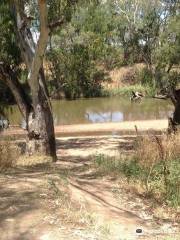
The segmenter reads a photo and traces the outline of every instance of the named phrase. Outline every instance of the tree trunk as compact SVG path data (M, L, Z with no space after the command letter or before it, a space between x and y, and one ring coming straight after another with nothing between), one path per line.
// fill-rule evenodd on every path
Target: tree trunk
M29 155L37 154L48 155L52 157L55 162L56 160L56 145L55 140L54 125L53 118L50 106L48 101L43 91L40 86L39 90L35 105L33 105L33 111L30 112L28 118L27 127L28 125L28 137L29 139L27 145L27 151Z
M176 133L174 132L180 131L180 89L176 90L174 90L172 96L171 94L171 99L175 107L174 113L173 114L173 118L170 119L170 123L169 130L170 134L172 132Z
M36 107L32 108L30 99L25 95L24 91L17 78L16 73L12 70L10 66L0 65L0 79L5 82L5 83L9 88L13 94L18 105L19 109L27 123L28 136L27 147L27 152L29 155L38 154L51 156L54 161L56 160L56 148L54 132L54 127L52 115L51 110L47 101L46 97L45 97L41 88L39 88L38 101Z
M47 5L46 1L38 0L39 19L40 25L40 35L37 44L35 44L31 31L30 27L27 23L28 16L26 16L25 12L25 5L24 1L14 0L13 11L14 12L17 26L17 36L22 57L25 63L29 73L28 76L28 83L30 88L31 96L31 108L27 115L26 121L27 125L28 136L27 151L29 155L34 155L39 154L51 156L54 161L56 160L56 149L54 127L53 116L50 102L46 84L45 77L43 69L43 60L47 45L50 30L48 26L47 17ZM17 102L18 106L19 104L18 100Z
M174 93L174 97L176 101L175 106L175 110L173 115L173 119L174 123L177 123L175 124L180 125L180 88L179 90L175 90Z

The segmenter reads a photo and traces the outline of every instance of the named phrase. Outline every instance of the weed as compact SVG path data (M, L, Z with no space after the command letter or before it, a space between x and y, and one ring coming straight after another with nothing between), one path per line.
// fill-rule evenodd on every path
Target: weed
M115 157L111 157L101 154L96 156L95 157L94 162L94 166L98 169L99 173L108 174L118 174L122 173L127 177L135 177L139 175L142 170L135 159L131 160L133 159L123 156L119 157L121 158Z

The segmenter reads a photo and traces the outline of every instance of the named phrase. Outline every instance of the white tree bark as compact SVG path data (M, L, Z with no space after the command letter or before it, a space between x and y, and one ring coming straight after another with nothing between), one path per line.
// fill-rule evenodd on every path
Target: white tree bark
M35 49L35 53L32 62L31 67L29 73L28 79L31 87L33 97L33 101L36 101L37 96L39 89L39 76L40 68L42 67L44 55L47 47L49 32L50 32L47 19L48 19L47 12L47 5L46 1L42 0L39 0L38 2L40 18L40 34L39 39L37 45ZM36 105L37 103L38 102L34 102L33 105Z
M39 78L40 69L42 68L44 55L46 50L48 41L48 37L50 30L48 24L48 16L47 5L46 1L42 0L38 0L39 15L40 29L39 39L38 40L37 45L35 44L31 31L24 23L26 21L27 17L24 12L24 3L20 2L17 0L15 0L16 16L17 21L18 35L20 43L19 44L21 49L22 55L28 69L29 74L28 75L28 80L33 98L33 105L36 105L37 101L37 97L39 89L39 82L41 78L41 75ZM41 81L41 86L42 84L42 79Z
M14 0L14 4L17 24L17 35L19 39L19 46L21 50L21 54L26 65L28 70L28 83L30 88L32 109L29 113L27 121L28 135L29 136L28 149L29 154L40 153L40 154L45 153L44 154L52 156L55 161L56 159L56 154L55 139L53 118L51 110L51 105L49 100L48 95L45 79L43 68L43 59L46 51L50 29L48 25L48 19L47 2L44 0L38 0L39 21L40 25L39 33L39 38L37 44L34 42L30 27L27 23L28 16L26 16L25 5L25 1L19 0Z

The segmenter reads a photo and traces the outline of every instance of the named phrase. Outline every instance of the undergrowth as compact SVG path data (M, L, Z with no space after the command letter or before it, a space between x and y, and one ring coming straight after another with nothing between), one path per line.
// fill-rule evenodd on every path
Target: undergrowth
M97 170L101 175L105 174L109 175L122 176L122 175L126 177L128 181L133 180L135 185L135 183L140 181L146 194L154 197L160 201L165 202L170 205L176 207L180 206L180 180L179 176L180 170L180 135L175 135L171 136L165 136L159 137L155 136L143 137L138 137L135 148L135 152L133 156L129 157L115 157L111 158L107 156L101 155L96 156L94 161L94 165Z
M105 97L120 96L131 96L133 91L137 92L136 91L140 92L145 96L151 97L154 96L155 92L155 91L152 87L147 85L136 84L134 85L130 85L124 86L117 88L106 88L102 90L101 95L101 96Z

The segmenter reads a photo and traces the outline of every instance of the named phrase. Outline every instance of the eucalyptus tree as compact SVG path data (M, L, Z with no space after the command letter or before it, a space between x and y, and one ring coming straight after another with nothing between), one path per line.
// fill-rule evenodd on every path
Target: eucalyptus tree
M79 5L73 15L70 22L63 28L58 30L51 38L51 47L48 52L48 60L51 64L50 66L51 72L53 93L56 97L60 97L59 91L64 93L66 98L73 99L81 96L88 97L93 97L101 95L101 84L105 79L105 75L103 71L99 66L107 65L110 66L113 61L114 63L115 51L110 51L114 48L109 43L110 39L109 34L111 30L112 21L107 4L100 3L100 1L86 1Z
M175 0L170 3L165 1L164 5L165 7L165 21L161 33L159 37L160 44L156 50L155 61L154 61L157 69L160 73L157 80L160 84L161 88L166 88L172 101L174 105L175 109L171 122L175 130L180 127L180 75L179 71L180 59L180 30L179 32L180 26L180 5L179 1Z
M116 23L117 33L119 37L119 41L121 42L124 52L124 60L127 64L142 61L146 63L149 69L151 68L152 60L152 53L154 48L156 44L158 34L159 26L159 22L161 7L160 1L156 0L151 1L139 0L114 0L110 1L114 12L114 18Z
M1 59L0 68L0 79L8 86L14 97L23 116L26 121L28 135L27 150L29 154L41 154L51 156L53 160L56 160L56 149L54 127L52 110L48 92L46 80L43 65L43 61L48 44L49 37L55 27L62 26L67 19L70 18L70 10L75 1L64 0L64 1L57 0L49 1L42 0L32 1L15 0L7 2L5 0L1 2L0 10L2 14L1 16L0 35L1 40L0 43L1 47L0 52ZM24 89L22 83L22 79L20 74L25 67L27 73L25 77L29 90L29 95ZM57 14L61 11L61 15ZM38 38L34 38L36 34Z

